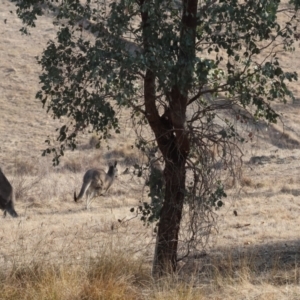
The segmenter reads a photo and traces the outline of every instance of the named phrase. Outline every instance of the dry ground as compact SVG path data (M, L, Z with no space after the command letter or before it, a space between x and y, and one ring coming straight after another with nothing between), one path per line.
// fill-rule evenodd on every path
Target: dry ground
M143 159L132 147L134 140L134 133L125 117L121 115L125 130L120 136L112 138L98 150L93 149L91 137L87 135L81 138L79 150L68 152L58 170L51 167L51 158L41 158L41 152L45 147L44 141L48 135L53 138L55 128L59 126L59 121L52 119L34 98L38 85L39 68L34 57L40 54L47 40L54 37L54 30L50 20L45 17L39 20L37 28L31 31L31 37L22 36L19 32L21 23L16 16L14 7L8 0L0 0L0 165L14 186L18 197L15 207L21 218L0 219L0 266L4 273L39 262L48 263L69 264L73 266L88 265L102 253L127 253L130 259L140 258L148 267L152 259L154 238L151 229L147 229L136 219L121 223L117 220L130 220L133 216L128 210L146 197L143 191L143 180L129 175L120 175L108 195L104 198L93 202L91 211L86 212L84 203L73 203L73 192L79 190L83 173L88 167L107 164L109 160L117 159L120 163L120 174L132 162ZM299 217L300 213L300 162L300 102L298 85L292 87L297 98L296 102L281 106L283 125L263 129L245 149L245 161L240 188L229 189L225 206L219 213L219 231L214 233L214 244L205 257L186 261L182 265L181 274L195 272L194 282L189 276L189 284L183 286L181 281L177 286L155 286L151 292L145 286L139 288L143 293L132 298L171 299L299 299L300 227ZM287 69L300 67L300 53L297 48L295 53L283 56L282 61ZM237 216L232 213L235 209Z

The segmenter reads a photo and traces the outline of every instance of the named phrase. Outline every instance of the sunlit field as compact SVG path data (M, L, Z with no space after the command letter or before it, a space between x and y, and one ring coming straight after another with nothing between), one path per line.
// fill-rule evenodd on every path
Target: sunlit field
M261 126L261 131L255 133L253 140L242 146L244 163L240 182L234 185L230 177L225 182L227 196L224 206L217 213L217 227L212 233L210 241L202 255L185 259L179 263L179 272L173 277L155 281L150 277L155 241L155 234L153 226L146 227L130 209L143 201L149 201L144 177L137 177L125 171L136 163L146 162L146 158L135 148L135 134L127 111L119 112L122 133L113 136L96 149L96 136L85 133L81 136L76 151L67 151L57 168L52 167L52 157L41 157L42 152L46 147L44 141L48 138L55 141L56 131L61 122L50 117L35 98L39 85L40 70L35 58L41 53L48 39L54 38L55 31L50 18L44 17L39 20L37 28L31 30L31 36L25 37L18 31L22 25L16 15L14 5L7 0L0 1L0 166L14 188L16 200L15 208L20 218L0 217L0 299L59 299L63 300L106 299L216 299L287 299L300 299L300 124L300 89L296 83L291 87L296 97L295 103L278 104L282 122L270 127ZM81 187L83 174L88 168L97 167L108 169L108 163L118 160L119 175L106 196L94 199L91 210L87 211L85 201L75 203L73 199L74 192L78 193ZM300 52L297 48L295 53L284 54L281 58L285 70L300 70Z

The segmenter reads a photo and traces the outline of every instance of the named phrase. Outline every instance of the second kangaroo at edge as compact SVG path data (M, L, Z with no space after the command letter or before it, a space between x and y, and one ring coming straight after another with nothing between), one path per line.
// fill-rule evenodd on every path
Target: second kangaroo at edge
M107 174L104 169L93 168L88 170L85 174L83 178L83 182L78 198L76 195L76 190L74 193L74 201L76 202L81 199L86 194L86 208L89 209L92 201L94 197L104 195L113 183L118 171L116 167L117 165L117 161L112 165L110 165Z

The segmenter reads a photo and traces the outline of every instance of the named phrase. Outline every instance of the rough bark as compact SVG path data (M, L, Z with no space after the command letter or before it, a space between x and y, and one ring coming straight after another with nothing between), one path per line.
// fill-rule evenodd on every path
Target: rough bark
M165 174L166 186L164 203L161 212L157 235L156 250L153 267L153 274L155 277L159 277L167 273L172 273L176 271L177 265L177 260L178 238L179 233L183 207L185 184L185 160L183 157L182 160L175 165L172 162L166 163Z

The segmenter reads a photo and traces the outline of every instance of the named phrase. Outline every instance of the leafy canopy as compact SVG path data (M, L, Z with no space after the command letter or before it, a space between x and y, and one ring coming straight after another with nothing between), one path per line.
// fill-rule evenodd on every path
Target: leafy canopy
M279 11L286 12L285 8L280 6L280 0L241 1L232 0L206 1L198 3L197 16L193 20L196 24L196 36L184 26L182 13L187 2L154 0L144 1L123 0L108 3L90 0L85 1L73 0L64 1L34 0L23 0L16 3L19 15L27 26L35 26L36 18L46 12L54 17L54 22L58 27L57 38L48 42L47 47L38 61L44 71L40 77L41 89L36 96L55 118L67 117L66 124L60 128L58 137L61 147L57 157L63 154L66 144L74 148L78 132L87 128L101 133L103 138L107 137L111 128L118 133L120 129L115 109L126 107L132 109L132 116L137 116L140 122L146 122L145 115L143 83L146 70L151 70L155 77L155 99L157 110L171 106L169 93L174 85L178 86L182 94L188 97L188 105L196 105L198 114L188 120L190 127L201 118L211 119L220 107L215 103L206 101L205 95L213 95L213 99L222 98L230 101L230 109L233 105L245 109L251 107L251 116L255 119L264 118L268 121L275 122L278 115L272 107L272 101L279 100L284 102L293 97L285 82L298 79L296 72L285 72L280 65L278 53L284 50L293 50L293 34L296 29L296 15L292 14L280 24L278 18ZM147 12L147 24L143 23L142 15ZM298 2L294 1L289 4L298 7ZM48 147L46 152L57 151ZM22 31L27 34L27 27L23 27Z

